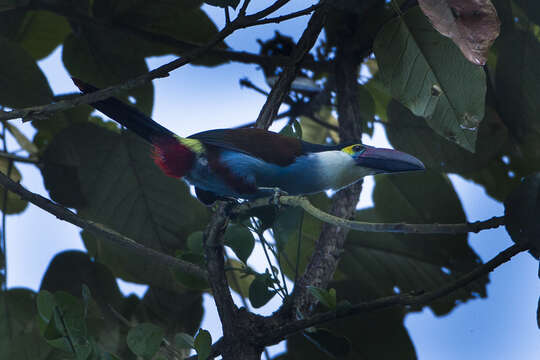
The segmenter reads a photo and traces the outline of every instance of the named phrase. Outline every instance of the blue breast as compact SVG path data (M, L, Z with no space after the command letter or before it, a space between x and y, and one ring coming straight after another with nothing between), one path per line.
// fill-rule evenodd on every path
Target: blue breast
M238 194L227 185L219 175L214 174L205 161L199 160L194 168L186 178L192 184L205 190L210 191L222 196L228 196L244 198L251 198L265 196L272 194L271 188L279 188L291 195L295 195L318 192L325 189L326 184L321 183L319 174L321 170L315 155L311 154L298 157L294 163L285 167L265 162L257 158L242 153L226 150L222 150L220 157L220 162L229 168L232 173L243 181L252 184L261 189L254 194Z

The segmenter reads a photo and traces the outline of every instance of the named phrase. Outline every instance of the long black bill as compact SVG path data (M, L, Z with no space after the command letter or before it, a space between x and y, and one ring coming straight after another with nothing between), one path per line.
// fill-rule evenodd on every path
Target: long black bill
M425 170L424 164L418 159L413 156L406 153L391 149L379 148L366 146L366 150L356 158L357 165L375 170L378 173L389 173L413 171Z

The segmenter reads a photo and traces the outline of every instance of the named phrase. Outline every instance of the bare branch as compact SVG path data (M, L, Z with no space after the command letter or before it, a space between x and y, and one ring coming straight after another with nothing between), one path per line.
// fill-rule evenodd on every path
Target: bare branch
M261 24L277 23L299 17L309 15L309 14L317 9L322 6L322 2L311 6L305 9L294 12L286 15L263 19L256 22L249 26L263 25Z
M324 323L333 320L348 317L362 313L383 309L395 306L402 306L425 305L435 300L447 295L488 274L496 268L509 260L514 256L528 249L527 247L518 244L514 244L500 253L491 260L453 281L437 289L427 292L419 291L380 298L375 300L356 304L348 308L339 309L317 314L308 319L297 320L287 323L275 330L260 336L259 339L262 345L269 345L277 343L288 336L304 329Z
M11 153L5 152L0 152L0 157L3 158L13 160L19 162L37 164L39 163L39 159L36 157L30 156L32 157L24 157L15 155Z
M293 51L291 64L285 66L276 83L273 87L264 105L259 114L256 127L267 129L271 124L277 114L279 107L287 95L290 88L291 84L294 79L299 68L299 63L305 55L314 45L321 31L327 15L327 6L321 6L315 11L302 35Z
M37 194L31 192L2 173L0 173L0 184L21 197L57 217L58 219L66 221L88 231L94 235L120 246L125 249L131 250L155 262L168 267L172 269L184 272L206 279L208 273L196 265L176 258L146 247L127 237L98 223L79 217L68 209L45 198Z

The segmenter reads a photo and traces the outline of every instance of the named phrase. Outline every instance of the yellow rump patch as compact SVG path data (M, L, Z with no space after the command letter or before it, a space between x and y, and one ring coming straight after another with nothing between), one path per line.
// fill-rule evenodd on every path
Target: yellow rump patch
M197 154L201 154L204 150L202 143L199 140L186 138L177 137L180 142L181 143L187 147L192 151Z

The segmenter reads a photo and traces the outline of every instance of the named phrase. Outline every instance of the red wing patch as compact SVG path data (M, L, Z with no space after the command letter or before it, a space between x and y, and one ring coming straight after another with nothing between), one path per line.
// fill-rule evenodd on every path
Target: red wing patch
M195 154L188 148L182 144L176 139L173 137L161 137L152 139L153 148L153 152L152 156L156 164L160 167L163 172L169 176L180 178L184 176L192 169L195 158Z

